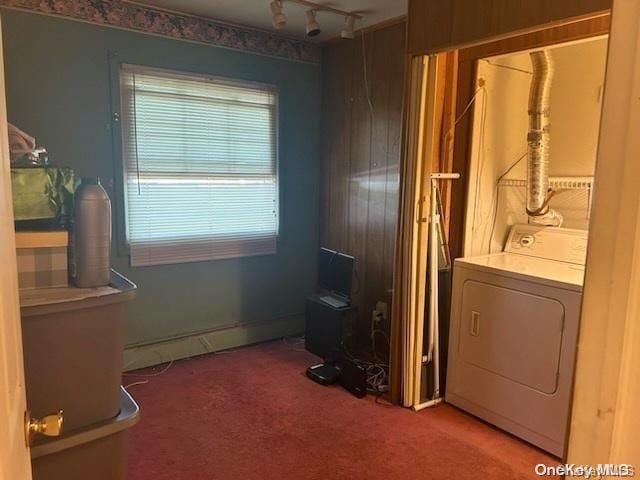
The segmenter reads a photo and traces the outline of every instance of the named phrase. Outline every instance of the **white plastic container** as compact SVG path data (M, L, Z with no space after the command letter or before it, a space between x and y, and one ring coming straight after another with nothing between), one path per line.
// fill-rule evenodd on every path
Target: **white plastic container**
M139 421L139 407L125 389L121 387L119 414L113 418L82 429L65 433L60 437L46 439L31 448L31 454L34 480L124 480L126 476L126 442L129 429Z

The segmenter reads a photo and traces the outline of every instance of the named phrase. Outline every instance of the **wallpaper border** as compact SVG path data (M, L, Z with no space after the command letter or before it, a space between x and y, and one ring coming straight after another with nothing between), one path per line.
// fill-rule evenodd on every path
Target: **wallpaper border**
M78 20L104 26L108 26L152 34L246 52L310 63L320 63L320 47L312 43L271 34L267 31L227 24L207 18L171 12L121 0L0 0L0 7L5 7Z

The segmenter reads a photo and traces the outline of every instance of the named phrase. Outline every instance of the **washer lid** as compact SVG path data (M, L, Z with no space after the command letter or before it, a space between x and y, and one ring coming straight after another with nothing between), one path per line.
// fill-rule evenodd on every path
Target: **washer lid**
M456 259L455 266L474 269L496 274L497 273L521 280L534 282L581 292L584 278L584 266L565 262L544 259L525 255L504 252L500 253L468 258Z

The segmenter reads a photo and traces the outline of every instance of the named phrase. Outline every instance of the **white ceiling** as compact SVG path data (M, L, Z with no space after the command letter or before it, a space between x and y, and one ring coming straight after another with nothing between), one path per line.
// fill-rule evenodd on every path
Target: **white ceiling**
M201 16L236 24L250 26L275 31L271 23L270 0L138 0L132 3L144 4L189 14ZM407 0L314 0L316 3L347 11L359 13L365 18L356 22L356 29L376 24L394 18L405 15L407 11ZM305 7L284 0L284 12L287 17L287 24L284 30L280 31L286 35L305 38ZM321 34L314 38L320 41L325 40L339 36L344 21L343 17L326 12L319 12L317 18L322 30Z

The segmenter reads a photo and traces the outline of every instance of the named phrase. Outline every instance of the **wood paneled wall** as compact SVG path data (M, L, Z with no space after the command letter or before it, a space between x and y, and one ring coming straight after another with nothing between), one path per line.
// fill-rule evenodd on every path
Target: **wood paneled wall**
M353 40L346 40L329 44L323 48L322 172L321 231L321 245L356 256L356 273L353 284L354 303L359 307L358 334L363 343L367 343L372 312L378 300L386 302L390 309L399 189L399 166L401 146L401 124L405 66L405 23L401 22L359 35Z
M413 54L433 53L500 38L506 36L544 28L564 23L568 21L609 12L613 0L452 0L448 1L436 0L409 0L409 20L408 51Z

